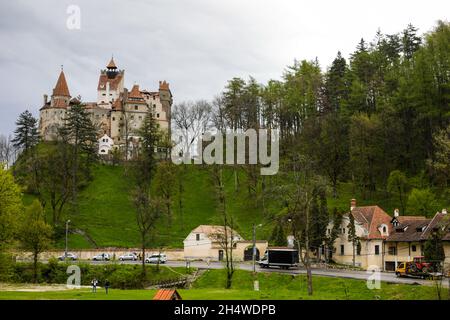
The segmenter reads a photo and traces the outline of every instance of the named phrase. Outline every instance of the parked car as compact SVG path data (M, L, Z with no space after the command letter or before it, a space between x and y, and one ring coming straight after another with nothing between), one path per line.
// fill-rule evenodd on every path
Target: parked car
M147 263L159 263L163 264L166 263L167 259L165 254L153 254L149 256L145 259L146 264Z
M130 260L132 261L136 261L137 259L137 255L134 253L127 253L127 254L119 256L119 260L122 261Z
M97 255L96 255L92 257L92 260L95 261L109 261L110 259L110 255L107 253L102 253Z
M67 253L65 256L64 254L58 257L59 260L62 261L67 260L71 260L73 261L78 259L77 255L76 255L72 253Z

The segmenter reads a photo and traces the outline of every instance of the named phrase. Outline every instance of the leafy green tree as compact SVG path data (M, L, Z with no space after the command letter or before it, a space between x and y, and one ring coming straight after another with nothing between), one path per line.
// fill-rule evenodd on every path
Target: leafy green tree
M429 167L432 172L432 175L437 184L445 188L449 185L450 179L450 125L448 125L446 129L441 130L434 135L434 143L435 151L432 159L428 159L427 163Z
M25 216L20 225L18 234L21 245L25 250L30 250L33 255L33 278L34 282L37 282L38 266L38 260L39 254L50 247L53 232L51 226L45 222L44 213L39 201L35 200L30 206L26 208Z
M3 168L3 166L0 166L0 252L4 249L6 245L10 244L14 239L22 211L22 199L20 187L15 183L14 178L10 171Z
M344 118L335 112L325 115L321 123L321 130L319 138L319 143L315 149L318 159L318 170L326 175L330 181L333 189L333 197L337 199L337 190L339 179L343 178L348 165L349 157L348 130L348 126Z
M431 262L436 266L438 265L445 260L445 256L442 238L442 233L441 235L439 231L433 231L431 234L430 238L425 242L424 247L424 255L426 260Z
M154 176L157 166L157 156L161 135L158 123L151 113L148 113L144 119L142 124L137 132L140 137L137 157L130 161L131 195L132 200L135 207L136 219L141 241L142 259L142 274L146 275L145 254L145 249L149 242L155 235L155 224L161 218L163 211L163 202L159 197L151 195L151 185L155 177Z
M398 194L399 200L401 207L401 213L405 213L406 201L406 199L405 199L408 186L408 182L407 178L405 174L399 170L395 170L390 173L388 180L388 190L391 192L395 192Z
M311 239L310 244L312 249L318 253L318 257L320 258L320 249L326 240L326 236L327 227L329 220L326 195L324 188L319 188L314 192L313 199L311 205L311 228L310 226Z
M287 240L283 225L281 223L277 223L273 229L272 234L270 238L270 243L275 246L285 246Z
M357 185L359 185L363 194L363 198L367 196L367 190L372 195L376 188L379 176L384 164L381 160L381 150L382 140L380 136L380 131L381 123L379 117L375 115L370 116L363 114L359 115L354 115L351 120L349 137L350 139L350 162L353 177Z
M410 212L413 214L427 216L432 216L437 209L437 207L434 193L429 189L421 189L413 188L408 198L407 205L409 213Z
M169 226L171 226L173 217L172 212L172 204L175 193L175 191L178 169L176 165L169 161L162 161L158 164L157 168L154 181L155 187L155 191L156 195L162 198L166 209L166 213L169 221Z

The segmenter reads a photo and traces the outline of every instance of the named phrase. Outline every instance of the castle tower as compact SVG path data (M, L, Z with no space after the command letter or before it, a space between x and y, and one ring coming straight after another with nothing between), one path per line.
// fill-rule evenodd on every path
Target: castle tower
M61 68L61 71L56 84L53 90L53 92L51 98L51 107L58 108L67 108L68 105L71 97L69 91L67 83L64 72Z
M51 96L51 100L47 102L48 96L44 94L43 106L41 107L40 112L39 131L44 140L56 140L58 136L58 128L62 126L66 115L66 111L71 98L65 75L61 68L61 71Z
M112 57L105 70L101 70L99 80L97 91L98 91L97 104L102 107L110 109L114 101L115 101L119 98L120 94L124 89L124 70L119 70L116 65Z
M169 83L164 80L165 81L159 81L159 96L160 102L162 106L162 110L165 112L167 123L168 121L168 129L169 137L171 134L171 108L173 101L172 94L169 87Z

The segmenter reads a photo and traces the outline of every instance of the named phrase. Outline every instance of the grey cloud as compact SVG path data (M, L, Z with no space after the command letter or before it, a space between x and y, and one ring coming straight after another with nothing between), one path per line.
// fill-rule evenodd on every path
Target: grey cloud
M27 108L37 116L43 93L51 93L62 63L72 96L80 94L86 102L95 100L99 70L105 66L113 53L119 68L125 68L125 86L129 87L135 82L147 89L156 89L160 79L169 81L176 101L201 98L210 99L222 89L227 80L235 76L246 77L251 75L261 82L280 77L285 67L296 59L314 59L317 55L323 68L329 64L339 49L348 55L361 37L373 36L378 26L386 25L388 32L400 31L408 22L417 23L425 31L432 27L434 21L442 17L440 12L450 12L440 5L434 6L430 3L427 7L441 8L425 11L409 1L407 9L401 2L397 6L405 12L404 17L397 15L397 19L382 19L376 14L380 8L397 5L388 0L381 0L368 11L368 7L354 6L348 1L339 2L318 0L313 3L291 0L280 1L270 0L198 0L104 1L70 0L0 1L0 97L0 133L12 133L17 115ZM81 30L66 29L67 7L73 4L81 8ZM417 21L409 21L410 16L417 17Z

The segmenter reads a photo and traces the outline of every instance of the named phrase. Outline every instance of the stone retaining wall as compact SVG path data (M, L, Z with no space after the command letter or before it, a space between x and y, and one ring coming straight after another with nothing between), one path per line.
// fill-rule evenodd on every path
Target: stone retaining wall
M137 254L141 253L141 249L137 248L101 248L99 249L79 249L69 250L68 252L72 253L77 255L79 260L91 260L93 256L103 253L108 253L112 259L114 256L117 260L119 256L129 253L133 253L133 252ZM161 250L161 253L165 253L168 260L184 260L184 253L183 249L168 249L164 250ZM39 257L42 260L47 260L53 257L54 258L64 255L64 250L58 249L54 249L56 250L51 250L41 253ZM18 261L23 260L28 260L33 258L31 252L21 251L15 251L14 253ZM146 254L158 253L160 249L146 249Z

